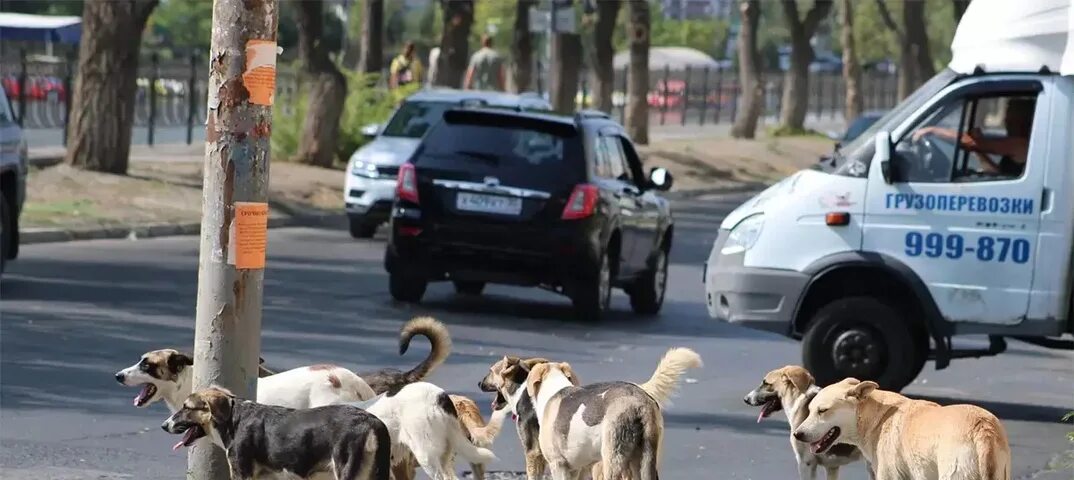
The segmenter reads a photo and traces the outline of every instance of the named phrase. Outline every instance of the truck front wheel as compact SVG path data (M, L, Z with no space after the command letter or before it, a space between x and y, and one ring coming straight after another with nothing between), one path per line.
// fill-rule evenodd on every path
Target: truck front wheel
M902 312L880 299L872 297L849 297L835 300L822 307L812 316L803 339L803 364L815 377L818 385L825 386L848 377L876 381L884 390L899 391L913 381L923 366L921 350L915 346L908 320Z

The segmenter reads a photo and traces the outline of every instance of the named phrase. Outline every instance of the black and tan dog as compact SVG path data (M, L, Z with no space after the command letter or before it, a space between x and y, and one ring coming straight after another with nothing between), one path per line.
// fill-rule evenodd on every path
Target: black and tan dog
M575 480L592 468L594 479L620 480L624 478L639 480L657 480L664 432L662 409L676 388L681 377L687 369L701 367L701 357L688 348L673 348L664 355L650 379L642 384L621 381L601 383L578 387L580 382L567 363L539 363L532 368L527 379L527 390L534 402L540 425L539 443L554 480Z
M496 394L492 406L493 410L509 409L516 423L516 429L525 453L526 472L528 480L535 480L541 477L546 470L547 466L539 444L539 424L535 407L526 389L526 380L531 369L536 365L549 362L543 358L532 358L524 359L513 356L505 356L490 367L490 371L479 383L479 388L483 391Z
M336 480L390 480L391 442L387 428L377 417L358 408L342 405L332 405L303 410L264 405L237 398L225 389L214 387L192 393L177 411L162 424L162 428L169 433L184 435L174 449L192 445L204 436L226 451L232 479L246 480L284 472L305 479L317 474L332 474Z
M814 378L807 370L799 366L790 365L768 372L764 377L760 385L745 396L743 401L748 405L761 408L757 421L759 422L776 412L785 411L791 433L807 419L809 404L820 390L815 384ZM852 445L844 444L834 445L824 453L813 453L808 444L797 440L788 433L797 462L800 480L809 480L817 478L817 469L823 467L829 480L837 479L841 467L862 459L861 451Z

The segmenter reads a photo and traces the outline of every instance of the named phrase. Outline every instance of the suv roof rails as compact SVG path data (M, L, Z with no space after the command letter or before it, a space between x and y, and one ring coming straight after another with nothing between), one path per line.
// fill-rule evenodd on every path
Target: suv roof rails
M610 115L602 111L596 110L584 109L576 112L574 116L575 122L577 123L585 119L593 118L606 119L611 119Z

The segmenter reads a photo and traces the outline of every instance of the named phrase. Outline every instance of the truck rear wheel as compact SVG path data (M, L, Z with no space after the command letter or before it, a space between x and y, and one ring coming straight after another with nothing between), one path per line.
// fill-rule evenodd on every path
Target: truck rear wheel
M899 391L913 381L924 365L922 351L927 355L927 347L922 349L915 345L905 314L877 297L850 297L835 300L820 308L811 319L803 339L803 364L815 377L818 385L825 386L848 377L876 381L884 390Z

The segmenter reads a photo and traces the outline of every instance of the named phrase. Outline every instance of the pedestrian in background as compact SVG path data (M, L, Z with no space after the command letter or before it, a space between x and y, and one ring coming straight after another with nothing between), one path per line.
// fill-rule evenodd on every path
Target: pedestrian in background
M481 39L482 47L471 56L464 83L464 89L505 91L505 75L502 56L492 48L492 37L486 34Z
M393 89L413 83L421 83L423 76L423 66L420 60L415 54L415 44L407 41L401 54L395 57L390 64L390 68L389 87Z
M435 85L437 81L440 47L436 46L431 49L429 55L429 72L427 78L427 82L430 87Z

